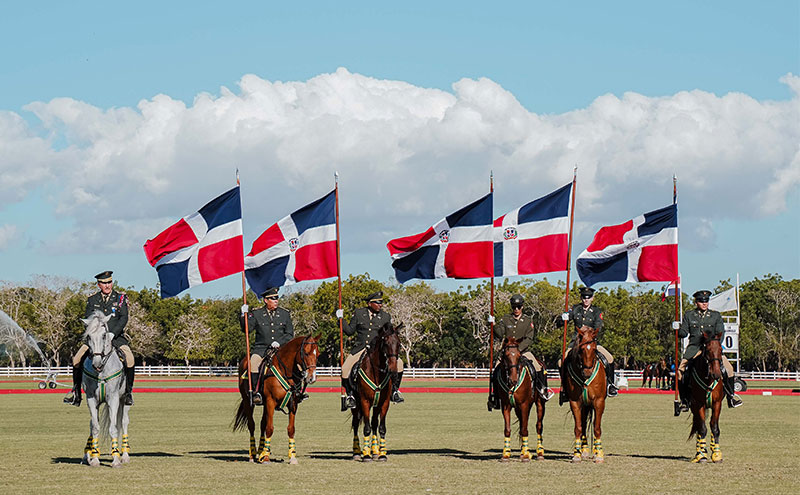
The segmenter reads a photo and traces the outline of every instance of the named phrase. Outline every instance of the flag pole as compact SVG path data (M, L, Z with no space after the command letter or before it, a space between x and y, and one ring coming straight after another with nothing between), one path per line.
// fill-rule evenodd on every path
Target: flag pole
M494 305L495 293L494 270L494 246L492 242L492 271L490 287L490 313L488 318L490 335L489 344L489 391L490 397L493 396L493 382L492 377L494 365L493 357L494 337ZM490 194L493 194L493 171L490 171ZM492 210L492 221L494 213ZM492 205L494 203L492 197Z
M568 248L566 270L566 278L565 301L564 312L569 312L570 272L571 274L571 254L573 234L575 197L576 195L576 185L577 165L575 165L573 172L571 207L570 210L570 223L568 239ZM564 325L562 343L562 353L561 357L562 365L565 358L566 348L566 339L568 327L568 320L564 320Z
M341 262L340 251L339 200L338 177L338 172L334 172L335 184L335 209L336 231L336 254L337 270L338 292L338 305L336 314L340 333L340 369L343 368L344 357L343 338L343 320L342 295ZM341 407L342 411L346 410L345 403L345 394L344 385L340 384L340 393Z
M250 370L250 356L249 329L248 314L243 315L244 324L246 347L246 355L245 359L246 363L246 369L248 380L248 395L251 409L253 406L253 389L252 378ZM244 267L241 273L243 297L243 306L247 304L246 283ZM237 187L240 187L239 171L237 167L236 172L236 181Z
M675 411L679 411L680 404L677 378L678 364L680 363L679 354L679 333L678 333L680 324L679 315L680 305L682 305L682 297L681 288L677 280L675 283L675 315L673 324L675 339L675 364L674 397L674 405ZM673 205L676 205L677 201L677 179L675 174L673 174ZM678 268L677 251L677 243L676 246L676 269ZM678 275L680 273L677 269Z

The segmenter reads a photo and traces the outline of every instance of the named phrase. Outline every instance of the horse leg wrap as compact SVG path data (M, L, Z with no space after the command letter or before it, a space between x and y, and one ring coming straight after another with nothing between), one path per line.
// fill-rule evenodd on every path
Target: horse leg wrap
M129 437L128 434L123 434L122 439L122 452L125 453L130 453Z
M366 435L363 437L361 453L363 457L367 457L370 456L371 452L370 453L371 440L372 436L370 435Z
M504 445L502 455L504 459L506 459L510 458L511 450L511 441L510 437L504 437Z
M708 460L706 448L706 441L704 437L701 438L698 433L696 444L696 454L691 462L694 463L704 462Z
M294 438L290 438L288 442L288 455L289 459L295 458L296 456L296 445L295 440Z
M529 452L528 437L526 436L521 438L522 443L521 448L521 452L520 457L525 459L529 459L532 457L530 451Z
M538 433L537 438L537 444L536 451L537 457L542 457L544 456L544 452L542 435Z
M581 450L582 442L580 438L576 438L574 441L573 448L573 461L576 460L580 460L581 458Z
M380 452L379 449L379 438L377 433L376 433L372 435L371 444L371 454L374 456L378 456Z
M86 446L85 444L84 454L90 454L92 450L92 441L93 437L90 435L87 439Z
M120 455L119 447L119 443L117 438L112 438L111 447L111 453L112 457L119 457Z
M92 437L91 440L91 457L95 458L99 458L100 454L100 452L98 446L98 438L96 437Z
M260 463L269 462L270 453L271 447L271 438L262 437L263 443L263 448L260 448L257 460Z
M584 455L588 456L590 452L586 435L582 435L580 439L581 445L581 453Z
M353 454L356 455L361 455L361 451L359 439L358 438L356 434L353 439Z
M713 434L711 436L710 448L711 446L711 461L716 463L722 461L722 456L720 446Z
M602 441L599 439L595 439L593 442L593 446L592 451L596 461L604 459L604 453L602 445Z
M387 455L386 442L385 438L380 438L379 445L379 451L380 449L379 455L382 457L386 457Z
M250 436L249 449L249 456L251 460L255 460L256 457L258 452L256 449L255 440L254 436Z

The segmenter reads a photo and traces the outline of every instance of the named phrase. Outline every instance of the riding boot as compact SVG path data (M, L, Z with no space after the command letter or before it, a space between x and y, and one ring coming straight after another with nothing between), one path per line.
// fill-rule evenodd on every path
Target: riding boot
M123 400L123 404L127 406L132 406L134 403L132 394L132 390L134 381L135 373L135 365L130 367L124 367L126 380L125 395Z
M258 406L263 405L263 397L261 393L261 382L262 374L256 371L253 375L252 385L253 387L253 405Z
M725 376L723 379L723 388L726 394L727 402L729 408L735 408L743 405L743 401L740 398L735 392L734 385L734 377Z
M678 413L683 412L688 412L690 408L689 407L689 388L687 383L685 377L681 377L678 383L678 390L679 394L680 402Z
M392 389L391 402L396 403L400 403L404 402L404 398L400 392L399 389L402 378L403 373L399 372L392 377Z
M538 391L545 401L549 401L552 397L554 393L548 386L546 373L544 369L536 372L536 378Z
M69 393L64 397L63 401L64 403L76 406L80 406L82 399L82 393L81 389L83 369L82 363L77 366L73 366L73 387Z
M561 385L559 395L559 406L563 405L566 402L568 402L568 398L566 393L566 389L565 385L567 369L566 368L566 364L562 364L561 369L560 367Z
M607 391L607 395L610 397L616 397L618 394L618 390L615 384L615 366L613 362L606 365Z
M342 384L345 389L346 396L345 401L345 408L350 409L356 409L356 402L354 396L353 386L349 378L342 378Z
M493 410L495 402L494 386L495 372L493 369L490 373L489 382L489 394L487 400L487 408L490 413Z

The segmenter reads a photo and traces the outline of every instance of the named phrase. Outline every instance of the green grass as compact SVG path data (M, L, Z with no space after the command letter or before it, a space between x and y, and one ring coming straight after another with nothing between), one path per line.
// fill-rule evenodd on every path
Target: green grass
M745 396L745 406L734 410L724 409L721 420L721 444L725 462L717 465L693 465L687 461L694 452L694 440L687 441L690 424L687 415L672 417L672 397L632 394L609 400L603 424L603 440L607 458L604 465L568 463L573 425L566 408L550 403L545 420L546 461L526 463L498 463L502 446L502 418L499 412L487 413L484 394L406 394L407 402L391 408L388 421L389 462L365 464L350 461L351 439L348 414L339 412L339 394L316 393L299 410L296 436L299 466L284 464L254 465L247 462L248 433L232 433L230 424L238 398L232 394L138 394L131 416L132 462L118 471L109 468L108 446L103 446L103 467L94 469L78 464L88 431L88 414L85 407L78 409L61 404L61 394L0 395L0 491L11 493L66 493L119 491L127 493L393 493L584 493L599 492L632 493L681 493L710 490L725 493L799 493L798 460L793 448L800 444L800 398ZM272 443L274 457L286 458L286 417L279 413Z

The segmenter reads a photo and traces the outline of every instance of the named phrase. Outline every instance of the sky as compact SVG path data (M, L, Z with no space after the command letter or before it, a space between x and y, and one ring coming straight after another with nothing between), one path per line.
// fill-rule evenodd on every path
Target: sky
M601 226L617 224L671 203L673 173L678 179L679 265L685 291L710 288L738 273L743 281L777 272L787 279L800 278L800 5L797 1L625 2L374 2L232 3L143 1L119 6L103 2L18 2L5 6L0 26L0 134L0 280L22 284L41 274L92 282L97 272L113 269L118 285L138 289L157 286L158 277L143 255L143 242L236 184L235 171L241 172L245 251L266 226L334 189L334 171L340 173L342 274L367 274L388 283L393 275L385 243L392 238L422 232L438 220L489 192L489 175L494 175L495 217L569 183L577 165L574 259ZM233 276L188 290L191 297L227 297L241 295L241 278ZM442 291L478 281L437 280L431 284ZM565 280L565 271L527 278Z

